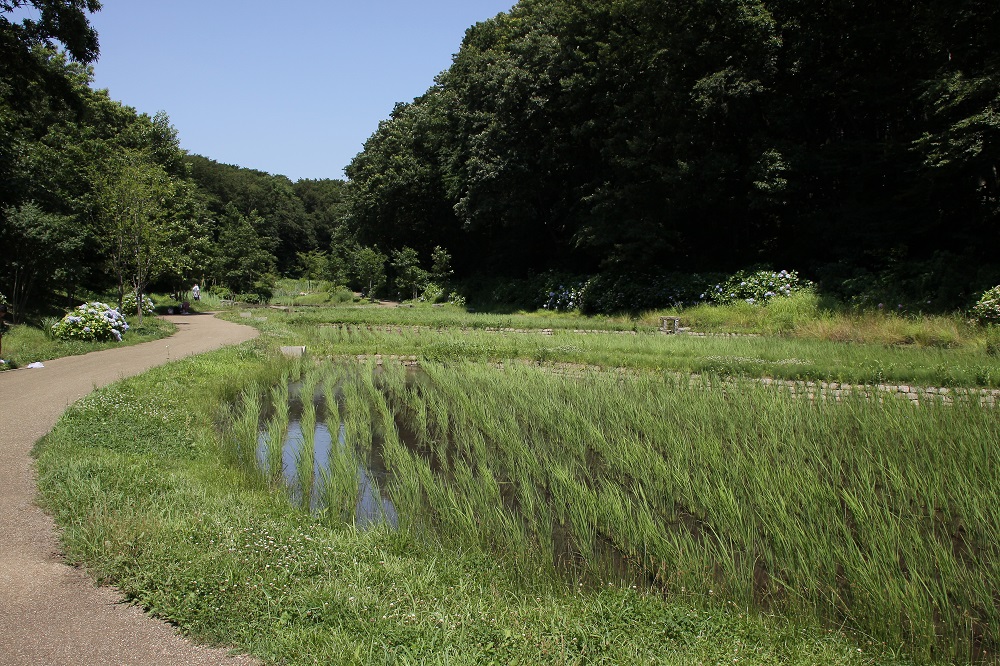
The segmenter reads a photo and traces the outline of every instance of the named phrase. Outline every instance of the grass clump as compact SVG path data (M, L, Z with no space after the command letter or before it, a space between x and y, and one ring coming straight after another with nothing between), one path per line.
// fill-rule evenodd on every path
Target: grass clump
M975 346L985 331L960 315L913 315L891 311L858 309L847 307L807 289L759 305L740 302L724 305L703 304L670 312L682 319L683 324L699 331L716 332L736 332L783 336L823 341L886 345L911 345L923 347L944 347ZM643 317L644 322L652 323L659 313L650 313Z

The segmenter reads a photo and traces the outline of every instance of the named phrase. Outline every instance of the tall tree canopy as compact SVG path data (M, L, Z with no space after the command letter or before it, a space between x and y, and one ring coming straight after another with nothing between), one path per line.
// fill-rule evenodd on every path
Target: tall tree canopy
M899 260L945 273L960 271L967 286L1000 265L997 155L1000 52L992 44L1000 24L1000 5L982 0L877 3L744 0L677 2L670 0L521 0L511 11L469 28L451 66L422 97L396 108L349 166L348 219L363 240L386 248L447 246L459 271L487 270L523 274L550 268L579 271L727 270L761 262L789 264L823 277L886 267ZM961 286L947 296L960 299Z
M95 61L99 53L98 37L86 14L98 11L102 8L99 0L0 0L0 46L0 56L8 66L18 63L22 58L30 60L28 53L36 46L56 47L54 42L60 43L74 60L84 63ZM30 12L18 22L11 22L11 12L31 6L36 12Z

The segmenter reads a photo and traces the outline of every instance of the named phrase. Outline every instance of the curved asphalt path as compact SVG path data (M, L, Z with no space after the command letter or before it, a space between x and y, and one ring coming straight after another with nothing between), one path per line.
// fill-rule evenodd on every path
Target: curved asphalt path
M123 602L121 594L112 587L98 588L82 571L62 563L54 520L35 505L36 485L34 466L30 453L34 443L52 428L66 407L96 388L173 360L251 339L257 335L257 330L204 315L165 317L180 329L170 338L137 345L46 361L43 369L21 369L0 373L0 666L77 665L157 665L257 664L246 655L228 657L226 650L195 645L178 635L172 626L146 616L136 607Z

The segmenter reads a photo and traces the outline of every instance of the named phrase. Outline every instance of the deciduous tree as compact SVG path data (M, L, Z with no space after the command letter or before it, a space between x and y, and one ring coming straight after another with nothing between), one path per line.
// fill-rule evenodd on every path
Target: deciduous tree
M141 298L150 282L164 272L169 264L169 253L177 236L168 215L168 201L175 194L175 184L162 167L151 160L147 154L126 149L104 161L95 179L99 215L105 232L106 250L112 269L118 280L120 305L127 283L137 296L137 317L142 321Z

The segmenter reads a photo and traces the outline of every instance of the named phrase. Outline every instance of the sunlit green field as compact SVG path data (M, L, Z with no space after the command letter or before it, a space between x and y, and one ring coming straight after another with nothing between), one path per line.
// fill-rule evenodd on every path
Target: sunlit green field
M992 463L1000 433L997 410L972 399L945 406L847 394L842 401L810 401L755 381L762 376L869 381L885 379L959 386L992 386L997 360L972 343L951 348L827 342L789 337L693 338L655 333L655 326L554 317L497 318L428 309L343 308L263 315L261 340L178 363L98 392L74 407L38 449L43 500L64 528L66 552L149 609L205 640L232 644L274 663L963 663L993 659L1000 623L1000 521L994 507L1000 484ZM359 502L366 491L385 501L380 516L360 521ZM309 352L302 361L283 358L276 347L305 344ZM417 359L416 368L389 360L391 356Z
M810 336L774 335L696 337L691 335L663 335L655 324L609 318L593 319L554 314L509 315L467 314L456 309L343 307L325 309L302 309L289 313L272 310L266 312L267 321L254 323L279 339L294 340L309 347L315 356L372 354L414 355L433 360L457 360L500 361L510 359L688 373L714 373L719 375L857 383L905 383L930 386L961 387L1000 387L1000 357L986 351L985 343L971 336L955 346L933 346L831 341ZM884 326L868 335L877 338L898 325L894 318L885 318Z

